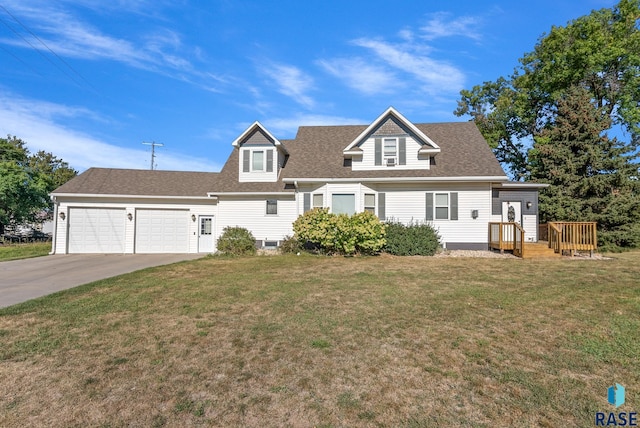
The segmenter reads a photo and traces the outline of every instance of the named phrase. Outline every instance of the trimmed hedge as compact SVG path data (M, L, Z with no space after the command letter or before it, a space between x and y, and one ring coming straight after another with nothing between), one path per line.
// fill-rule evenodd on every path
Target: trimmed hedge
M407 225L397 222L388 222L386 225L386 244L383 251L393 255L403 256L420 255L431 256L435 254L440 244L440 237L436 230L430 225L426 223L412 223Z
M249 255L256 254L255 239L250 231L245 228L239 227L238 226L232 227L228 226L223 229L223 232L217 242L217 250L225 254L240 255Z
M300 243L305 243L305 248L318 250L323 253L352 255L356 253L367 254L376 254L385 246L385 225L373 213L367 212L357 213L351 216L343 214L336 215L328 212L328 208L315 208L301 215L293 224L294 236Z

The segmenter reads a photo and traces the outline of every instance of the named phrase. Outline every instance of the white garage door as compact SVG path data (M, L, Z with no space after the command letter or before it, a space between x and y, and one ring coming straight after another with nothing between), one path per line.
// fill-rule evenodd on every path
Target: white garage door
M136 211L136 228L135 253L187 253L189 250L189 215L188 211L182 210L158 210L142 209Z
M124 253L125 231L125 225L126 215L124 209L84 208L70 208L68 211L68 239L69 237L68 249L69 253Z

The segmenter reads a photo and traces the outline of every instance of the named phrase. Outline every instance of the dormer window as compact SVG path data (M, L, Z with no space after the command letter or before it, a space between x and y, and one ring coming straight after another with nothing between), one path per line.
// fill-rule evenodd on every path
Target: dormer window
M260 150L261 151L253 151L252 154L252 171L264 171L264 151Z
M273 172L274 154L274 149L256 148L247 148L242 150L242 172L254 172L258 173L265 172Z

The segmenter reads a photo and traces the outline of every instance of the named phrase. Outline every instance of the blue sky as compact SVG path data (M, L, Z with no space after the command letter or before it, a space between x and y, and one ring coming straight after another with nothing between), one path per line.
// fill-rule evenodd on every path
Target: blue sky
M231 150L231 142L257 119L279 139L293 138L299 125L368 124L391 105L414 123L468 120L453 115L461 90L511 73L524 53L532 50L539 37L550 29L597 9L612 7L617 2L605 0L476 1L395 1L359 1L109 0L0 0L0 135L14 135L26 141L31 151L49 150L81 172L91 166L149 169L150 149L141 142L157 141L165 146L157 149L157 169L174 170L219 171Z

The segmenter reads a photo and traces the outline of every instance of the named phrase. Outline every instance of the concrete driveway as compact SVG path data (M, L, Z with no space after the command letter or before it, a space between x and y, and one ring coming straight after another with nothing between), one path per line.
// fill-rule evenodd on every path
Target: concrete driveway
M0 308L5 307L59 291L98 280L151 267L204 257L204 254L134 254L130 255L76 254L74 255L54 255L20 260L0 262Z

